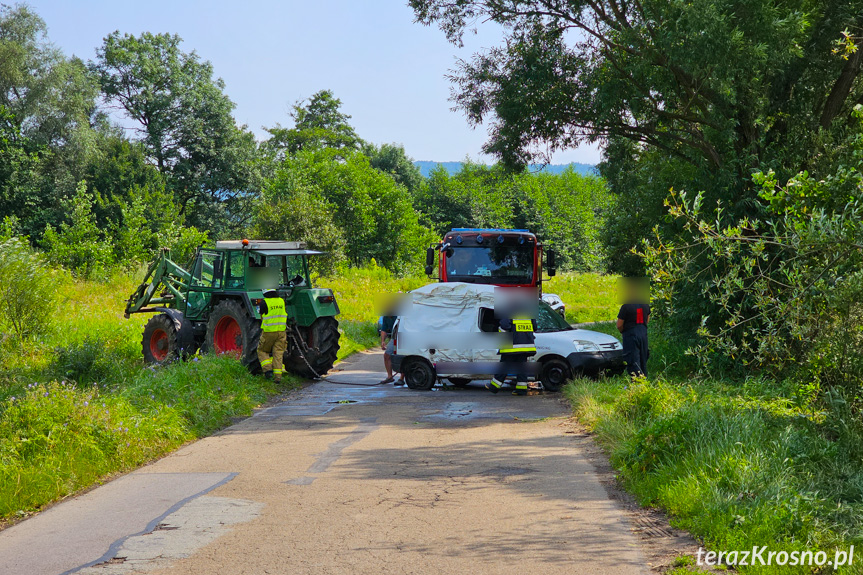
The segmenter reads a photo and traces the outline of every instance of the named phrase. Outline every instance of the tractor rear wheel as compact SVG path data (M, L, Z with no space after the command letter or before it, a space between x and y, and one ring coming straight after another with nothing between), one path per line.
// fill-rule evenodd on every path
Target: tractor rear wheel
M142 350L145 363L162 365L177 360L180 354L177 331L173 320L164 314L158 314L149 319L143 331L142 344Z
M291 349L285 356L285 368L305 378L312 378L325 375L332 367L337 358L337 354L340 347L339 343L340 335L338 328L338 321L333 317L319 317L309 327L298 327L301 336L310 349L305 354L305 362L301 354L303 350Z
M253 318L244 305L236 300L223 300L214 306L211 312L207 326L206 339L206 350L221 354L229 353L236 354L243 364L253 373L258 373L261 369L257 356L257 348L262 332L260 325L260 320Z

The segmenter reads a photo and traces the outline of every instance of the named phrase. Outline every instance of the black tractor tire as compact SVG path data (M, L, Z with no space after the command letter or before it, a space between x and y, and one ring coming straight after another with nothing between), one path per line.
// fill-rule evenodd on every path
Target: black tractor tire
M340 335L338 328L338 321L333 317L318 317L309 327L298 327L299 332L309 349L305 354L305 362L301 354L303 350L291 349L285 354L284 361L285 367L292 372L306 378L322 377L332 368L337 358ZM289 348L292 342L289 337ZM307 366L307 361L311 368Z
M149 319L144 329L142 340L142 350L145 363L149 364L164 365L177 360L180 356L180 347L178 337L178 331L174 322L170 317L164 314L157 314Z
M467 387L471 381L471 379L466 378L452 377L447 378L450 383L456 387L461 388Z
M436 382L437 376L434 368L428 361L423 358L417 357L412 357L404 360L401 365L401 372L404 376L407 387L414 390L427 391L431 390Z
M572 371L568 363L563 358L553 358L542 362L540 369L539 378L545 391L558 392L572 377Z
M205 350L219 354L230 353L236 354L243 364L253 373L260 373L261 367L257 355L257 347L262 333L260 320L255 319L242 302L235 300L223 300L216 304L211 311L207 325Z

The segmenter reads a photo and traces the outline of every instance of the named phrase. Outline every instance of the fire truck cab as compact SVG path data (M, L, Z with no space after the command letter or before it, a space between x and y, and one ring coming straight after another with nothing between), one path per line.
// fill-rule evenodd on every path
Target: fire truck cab
M555 253L550 249L544 250L534 234L524 229L455 228L445 234L442 242L427 249L425 271L430 277L434 271L436 251L438 255L438 279L442 282L458 282L504 286L536 288L541 295L543 254L545 258L546 268L550 277L556 274Z

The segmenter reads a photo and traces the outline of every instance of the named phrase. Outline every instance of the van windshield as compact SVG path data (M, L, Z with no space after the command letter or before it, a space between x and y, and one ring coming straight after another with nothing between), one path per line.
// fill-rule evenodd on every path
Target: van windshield
M528 245L519 246L496 244L487 246L452 246L452 255L446 256L446 265L447 279L451 281L461 281L469 283L520 284L530 284L533 280L534 246Z
M571 325L550 307L547 303L540 301L538 306L537 323L537 332L543 333L564 331L573 329Z

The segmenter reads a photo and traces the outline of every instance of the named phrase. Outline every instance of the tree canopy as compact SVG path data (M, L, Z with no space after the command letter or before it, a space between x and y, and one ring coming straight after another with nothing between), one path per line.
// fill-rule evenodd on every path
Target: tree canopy
M181 39L177 35L144 33L137 37L115 32L106 37L90 68L98 76L106 101L120 107L131 120L135 121L144 148L175 194L183 213L190 212L193 221L204 219L189 204L204 210L216 201L225 204L240 218L234 204L241 202L257 185L253 161L257 146L252 134L237 126L232 116L233 103L224 92L224 81L214 78L211 63L200 60L195 52L185 53L180 48ZM230 220L219 223L230 225Z

